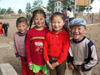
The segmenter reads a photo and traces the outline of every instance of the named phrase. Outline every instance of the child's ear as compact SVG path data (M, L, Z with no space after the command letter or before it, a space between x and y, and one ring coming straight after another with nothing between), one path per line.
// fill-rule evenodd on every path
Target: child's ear
M26 25L29 27L29 24Z
M83 33L86 33L87 29L88 28L85 28L85 32Z

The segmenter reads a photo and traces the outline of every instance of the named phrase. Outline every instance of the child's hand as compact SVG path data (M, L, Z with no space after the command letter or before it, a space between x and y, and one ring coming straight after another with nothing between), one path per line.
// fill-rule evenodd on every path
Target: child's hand
M30 67L34 64L31 62L29 63L28 64L29 68Z
M47 62L46 62L49 68L53 70L54 69L50 63L49 62L48 60Z
M54 63L52 63L52 67L54 68L60 64L57 62Z
M81 66L78 66L77 71L79 74L82 74L82 70Z
M69 63L68 64L68 68L74 70L74 67L71 62Z
M21 62L21 57L19 57L18 58Z

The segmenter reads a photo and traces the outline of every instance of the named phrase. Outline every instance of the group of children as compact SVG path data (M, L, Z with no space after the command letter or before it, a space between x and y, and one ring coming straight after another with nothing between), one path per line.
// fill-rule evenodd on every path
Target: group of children
M91 70L97 63L97 56L95 47L91 40L90 40L84 36L84 34L86 31L86 24L85 20L81 19L82 18L77 18L73 20L69 23L69 25L71 29L71 34L73 38L73 39L70 40L70 37L67 31L64 27L66 24L65 18L63 14L58 12L53 13L51 17L51 21L52 31L49 31L49 28L47 23L46 22L46 15L44 11L40 9L36 10L34 10L30 23L30 26L29 26L26 18L22 17L18 18L16 22L16 26L18 30L19 31L15 33L14 38L14 48L16 56L17 57L18 57L21 62L22 70L22 75L37 75L42 74L40 75L45 75L47 74L47 70L49 69L50 75L65 75L66 64L66 60L67 60L68 66L68 68L73 70L73 75L91 75ZM30 27L34 24L33 23L36 25L32 28ZM26 29L29 28L29 30Z
M0 22L0 34L3 35L3 33L6 37L7 36L8 26L9 28L9 23L5 22L4 23ZM4 33L3 31L4 28Z

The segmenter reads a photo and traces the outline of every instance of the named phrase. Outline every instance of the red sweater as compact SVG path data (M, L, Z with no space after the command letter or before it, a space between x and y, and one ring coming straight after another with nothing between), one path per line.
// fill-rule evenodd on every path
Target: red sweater
M44 44L44 52L43 50L44 56L43 54L45 61L49 61L49 56L54 57L58 57L57 63L58 62L60 64L65 60L68 55L68 51L70 43L70 37L68 33L63 29L62 32L61 32L57 34L53 31L49 31L46 35L46 38Z
M37 65L42 65L46 64L44 59L43 56L43 46L45 38L45 36L48 31L48 29L47 28L43 28L45 29L38 31L40 30L36 30L35 28L33 28L29 30L27 34L26 41L26 55L28 63L31 62Z

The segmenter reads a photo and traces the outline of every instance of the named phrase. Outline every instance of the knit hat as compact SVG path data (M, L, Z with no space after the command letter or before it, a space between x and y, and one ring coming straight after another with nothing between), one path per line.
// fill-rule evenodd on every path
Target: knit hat
M85 26L86 29L86 25L87 25L85 20L81 18L75 18L77 19L73 19L69 24L69 26L80 25L81 26Z
M1 22L0 22L1 25L3 23Z

